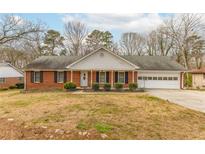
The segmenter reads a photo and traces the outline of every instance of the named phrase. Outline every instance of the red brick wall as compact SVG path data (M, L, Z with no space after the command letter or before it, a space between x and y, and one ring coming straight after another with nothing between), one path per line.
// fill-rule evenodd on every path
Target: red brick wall
M44 71L43 74L43 82L41 83L32 83L31 80L31 73L32 72L28 71L26 73L26 88L27 90L32 89L62 89L64 85L63 83L55 83L54 80L54 72L52 71Z
M80 71L73 71L73 82L78 86L76 87L80 87Z
M31 73L32 72L28 71L24 74L26 74L26 89L59 89L63 89L64 85L64 83L55 83L54 80L54 71L44 71L43 74L43 83L31 83ZM76 87L80 87L80 71L73 71L73 82L78 86ZM128 74L128 84L123 85L125 86L123 87L128 87L129 82L130 83L132 83L132 71L129 71ZM91 73L89 70L88 75L88 86L91 86ZM71 72L69 71L67 71L67 82L70 82L71 80ZM93 71L93 77L92 75L93 83L97 82L96 81L96 71ZM110 70L109 77L109 83L111 83L111 74L112 72ZM137 81L137 73L136 71L134 75L135 81ZM113 70L113 83L115 80L115 73Z
M5 78L5 82L4 83L0 83L0 89L3 88L9 88L11 86L15 86L16 83L23 83L23 79L22 81L18 79L20 78L16 77L7 77L9 78Z

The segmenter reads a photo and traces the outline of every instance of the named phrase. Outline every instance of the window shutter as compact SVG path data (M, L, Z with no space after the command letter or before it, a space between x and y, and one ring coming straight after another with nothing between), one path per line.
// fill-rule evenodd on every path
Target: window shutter
M115 72L115 83L118 83L118 72Z
M127 85L128 81L128 72L125 72L125 82Z
M109 72L106 72L106 83L109 83Z
M30 75L31 79L31 83L34 83L34 73L35 72L31 71L31 77Z
M64 71L64 83L67 82L67 71Z
M99 83L99 72L97 70L96 75L96 83Z
M54 82L57 83L57 71L55 71L54 74Z
M43 71L40 71L40 83L44 82L43 81Z

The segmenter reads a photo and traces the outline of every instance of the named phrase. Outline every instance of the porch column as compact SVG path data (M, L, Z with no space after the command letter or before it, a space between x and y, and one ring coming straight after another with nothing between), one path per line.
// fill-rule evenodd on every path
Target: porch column
M134 83L134 71L132 71L132 83Z
M91 69L91 88L92 86L93 81L92 83L93 80L93 71Z
M113 89L113 69L111 72L111 86Z
M73 71L71 69L71 77L70 82L73 82Z

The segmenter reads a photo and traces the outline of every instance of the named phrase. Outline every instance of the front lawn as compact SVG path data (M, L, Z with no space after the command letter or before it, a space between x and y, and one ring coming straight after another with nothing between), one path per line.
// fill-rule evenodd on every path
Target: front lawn
M44 92L20 93L18 90L0 91L0 139L205 139L205 114L200 112L194 111L165 101L149 95L145 93L100 92L86 93L52 92Z

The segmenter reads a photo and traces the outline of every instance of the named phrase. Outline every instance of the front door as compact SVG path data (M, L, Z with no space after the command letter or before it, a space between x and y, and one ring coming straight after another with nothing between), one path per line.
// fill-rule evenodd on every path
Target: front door
M80 83L82 87L84 87L88 86L88 72L84 71L82 72L81 73L81 82Z

